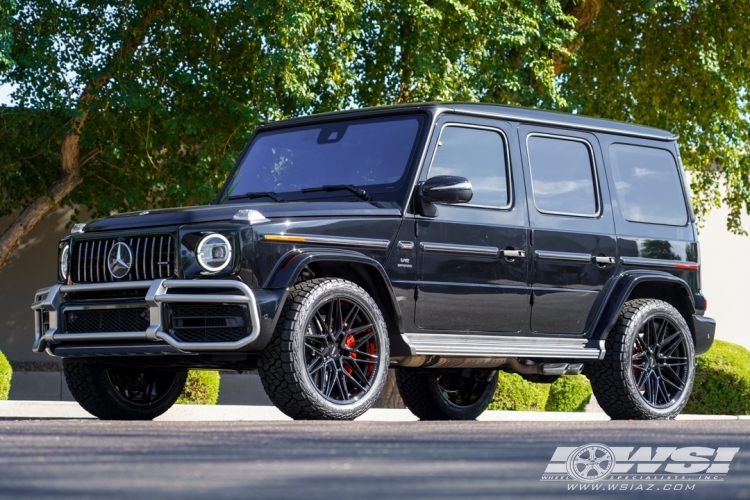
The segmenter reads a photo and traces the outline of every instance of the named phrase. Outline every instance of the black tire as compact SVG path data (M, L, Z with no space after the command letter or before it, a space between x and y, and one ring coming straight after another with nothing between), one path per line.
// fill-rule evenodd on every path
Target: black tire
M187 375L187 370L147 370L110 366L97 363L89 363L65 359L63 363L66 382L74 398L86 411L103 420L150 420L166 412L175 402L183 390Z
M396 380L400 395L408 409L421 420L473 420L483 413L492 400L498 381L497 371L479 370L457 370L448 372L435 370L408 368L396 368ZM447 389L443 385L450 385Z
M385 385L389 364L389 344L386 323L375 301L364 289L349 281L335 278L322 278L299 283L292 288L281 315L272 339L260 356L259 372L264 389L271 400L282 412L295 419L351 420L363 414L376 402ZM337 325L328 324L331 318Z
M601 361L589 363L586 368L596 400L605 412L614 420L628 419L643 420L671 419L678 415L687 403L693 386L695 371L695 354L691 333L682 315L671 304L655 299L637 299L626 302L621 310L617 323L607 339L605 357Z

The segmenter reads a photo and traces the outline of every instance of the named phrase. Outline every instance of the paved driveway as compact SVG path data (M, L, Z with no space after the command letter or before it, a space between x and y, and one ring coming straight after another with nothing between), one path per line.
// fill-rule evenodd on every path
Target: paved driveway
M362 499L427 498L453 500L461 498L549 498L559 495L580 498L703 498L713 499L750 498L750 420L646 422L421 422L300 422L278 421L232 422L107 422L71 419L19 420L0 419L0 499L63 498L211 499L238 498ZM578 491L581 483L539 481L557 446L577 447L589 443L601 443L611 447L669 446L740 447L724 482L664 481L597 483L604 489L610 483L627 490ZM684 491L664 491L681 483Z

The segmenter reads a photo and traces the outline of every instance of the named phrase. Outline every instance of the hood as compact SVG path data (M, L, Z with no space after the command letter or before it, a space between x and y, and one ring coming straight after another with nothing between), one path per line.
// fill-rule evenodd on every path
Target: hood
M370 203L366 202L291 202L289 203L241 203L149 210L119 214L89 222L85 228L85 232L107 231L165 226L178 226L187 224L220 221L230 221L239 209L251 209L259 211L267 218L328 217L344 217L359 216L392 217L401 215L401 211L395 203L379 202Z

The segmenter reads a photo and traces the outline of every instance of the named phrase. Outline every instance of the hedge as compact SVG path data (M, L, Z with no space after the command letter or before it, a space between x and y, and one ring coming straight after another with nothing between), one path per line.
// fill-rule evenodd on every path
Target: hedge
M583 412L591 399L592 393L591 385L588 379L584 376L580 375L574 376L562 376L555 382L549 386L549 394L545 408L546 411Z
M738 345L720 340L715 340L711 348L706 354L697 357L695 383L691 397L683 412L695 414L713 414L746 415L750 414L750 351Z
M220 376L218 371L209 371L189 370L187 380L185 386L177 401L177 404L215 405L218 399L220 382Z
M586 377L580 375L574 376L563 376L552 384L544 384L528 382L519 375L500 371L498 375L498 386L492 401L488 407L489 410L544 411L584 411L591 397L591 387Z
M498 385L492 401L488 407L489 410L544 411L549 393L549 385L545 384L537 384L526 381L518 374L500 371L498 374Z
M9 395L11 383L12 374L13 372L11 366L1 351L0 354L0 400L7 400Z

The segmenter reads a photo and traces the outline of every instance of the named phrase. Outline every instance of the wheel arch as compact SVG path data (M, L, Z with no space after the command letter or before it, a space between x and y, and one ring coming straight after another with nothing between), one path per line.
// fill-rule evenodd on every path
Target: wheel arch
M619 314L623 306L627 301L637 299L653 299L662 300L674 306L684 318L690 330L694 343L696 343L696 331L693 319L695 312L695 306L692 292L688 284L680 278L665 272L653 271L629 271L618 276L616 281L608 289L607 296L600 310L592 331L591 340L598 344L606 339L616 322Z
M265 283L263 288L287 288L305 279L303 272L309 271L314 278L334 277L348 280L360 286L371 295L383 313L387 326L392 355L410 355L411 351L401 335L404 331L402 317L393 288L383 266L376 260L358 252L342 250L313 250L292 251L280 260L274 271Z

